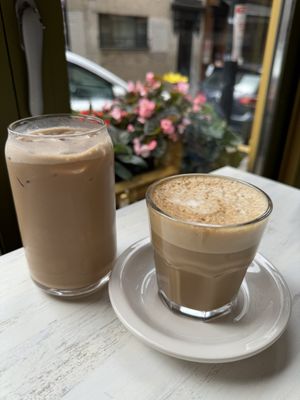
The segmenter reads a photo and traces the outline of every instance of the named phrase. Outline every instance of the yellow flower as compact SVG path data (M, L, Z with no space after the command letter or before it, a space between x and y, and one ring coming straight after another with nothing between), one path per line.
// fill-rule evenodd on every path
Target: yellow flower
M181 73L176 73L171 72L164 74L162 78L163 80L172 84L175 84L181 82L187 83L188 82L188 78L187 77L180 74Z

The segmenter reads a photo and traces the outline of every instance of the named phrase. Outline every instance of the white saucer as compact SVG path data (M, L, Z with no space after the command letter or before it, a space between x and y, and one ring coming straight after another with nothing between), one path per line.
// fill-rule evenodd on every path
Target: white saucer
M261 255L257 254L254 261L248 270L239 293L232 313L226 316L211 322L203 322L193 318L181 316L170 311L158 296L153 256L149 238L145 238L130 247L117 259L109 283L109 292L111 303L118 317L128 330L148 345L161 352L182 359L200 362L219 363L240 360L254 355L264 350L278 339L285 329L290 316L291 300L288 288L282 277L272 264Z

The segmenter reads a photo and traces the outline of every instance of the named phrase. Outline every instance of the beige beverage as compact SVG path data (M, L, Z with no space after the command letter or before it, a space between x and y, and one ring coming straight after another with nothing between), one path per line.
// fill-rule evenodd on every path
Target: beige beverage
M34 118L28 120L26 128L19 128L20 132L14 133L14 123L10 128L10 133L6 146L6 157L12 191L23 243L32 278L38 285L50 293L65 296L86 294L95 290L110 271L116 253L114 178L114 161L112 143L101 121L93 118L63 117L39 117L44 122L37 124ZM51 126L51 127L34 129L37 126Z
M147 194L147 199L159 292L171 308L195 316L211 317L230 310L232 301L238 292L247 269L254 258L269 215L272 208L272 203L266 194L254 186L234 179L211 175L191 174L167 178L151 186Z

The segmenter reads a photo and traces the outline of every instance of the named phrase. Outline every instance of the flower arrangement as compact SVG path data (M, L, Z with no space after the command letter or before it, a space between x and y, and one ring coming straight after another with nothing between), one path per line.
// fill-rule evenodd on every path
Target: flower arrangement
M185 135L189 131L189 138L196 139L195 133L199 126L204 124L209 129L206 133L211 134L215 128L209 128L211 124L216 127L216 120L221 120L206 103L205 95L199 94L193 99L189 94L189 86L187 78L177 73L169 73L159 77L150 72L146 74L145 82L128 82L128 91L125 96L113 101L111 105L106 105L100 113L90 111L85 113L91 113L102 118L106 123L113 142L115 155L115 170L117 179L128 180L134 175L143 171L151 170L164 155L167 151L169 143L181 141L187 146L189 142L185 140ZM217 128L229 129L222 119L222 124ZM230 136L229 143L237 139ZM186 170L189 164L186 163Z
M169 74L173 84L164 77L160 78L149 71L146 76L145 82L128 82L128 93L124 96L103 109L103 117L107 122L114 145L115 155L115 169L117 177L124 179L130 179L133 174L153 168L155 160L160 159L165 153L169 142L176 142L184 132L187 122L185 116L190 105L188 94L188 85L185 81L185 77Z

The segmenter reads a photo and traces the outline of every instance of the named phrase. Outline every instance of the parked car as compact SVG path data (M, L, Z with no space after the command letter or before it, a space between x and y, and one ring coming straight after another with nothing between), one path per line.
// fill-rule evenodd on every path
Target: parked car
M246 70L241 70L237 72L236 81L234 88L232 111L230 122L231 127L240 135L244 142L248 141L250 135L256 102L260 79L260 73ZM201 91L205 94L207 101L215 105L217 110L222 115L222 111L220 107L220 103L223 85L223 67L212 67L208 73L206 78L201 85Z
M95 111L100 111L105 104L109 104L117 97L126 94L127 88L127 83L123 80L108 70L81 56L71 52L67 51L66 56L68 68L70 97L71 109L74 111L83 111L88 110L91 108Z

